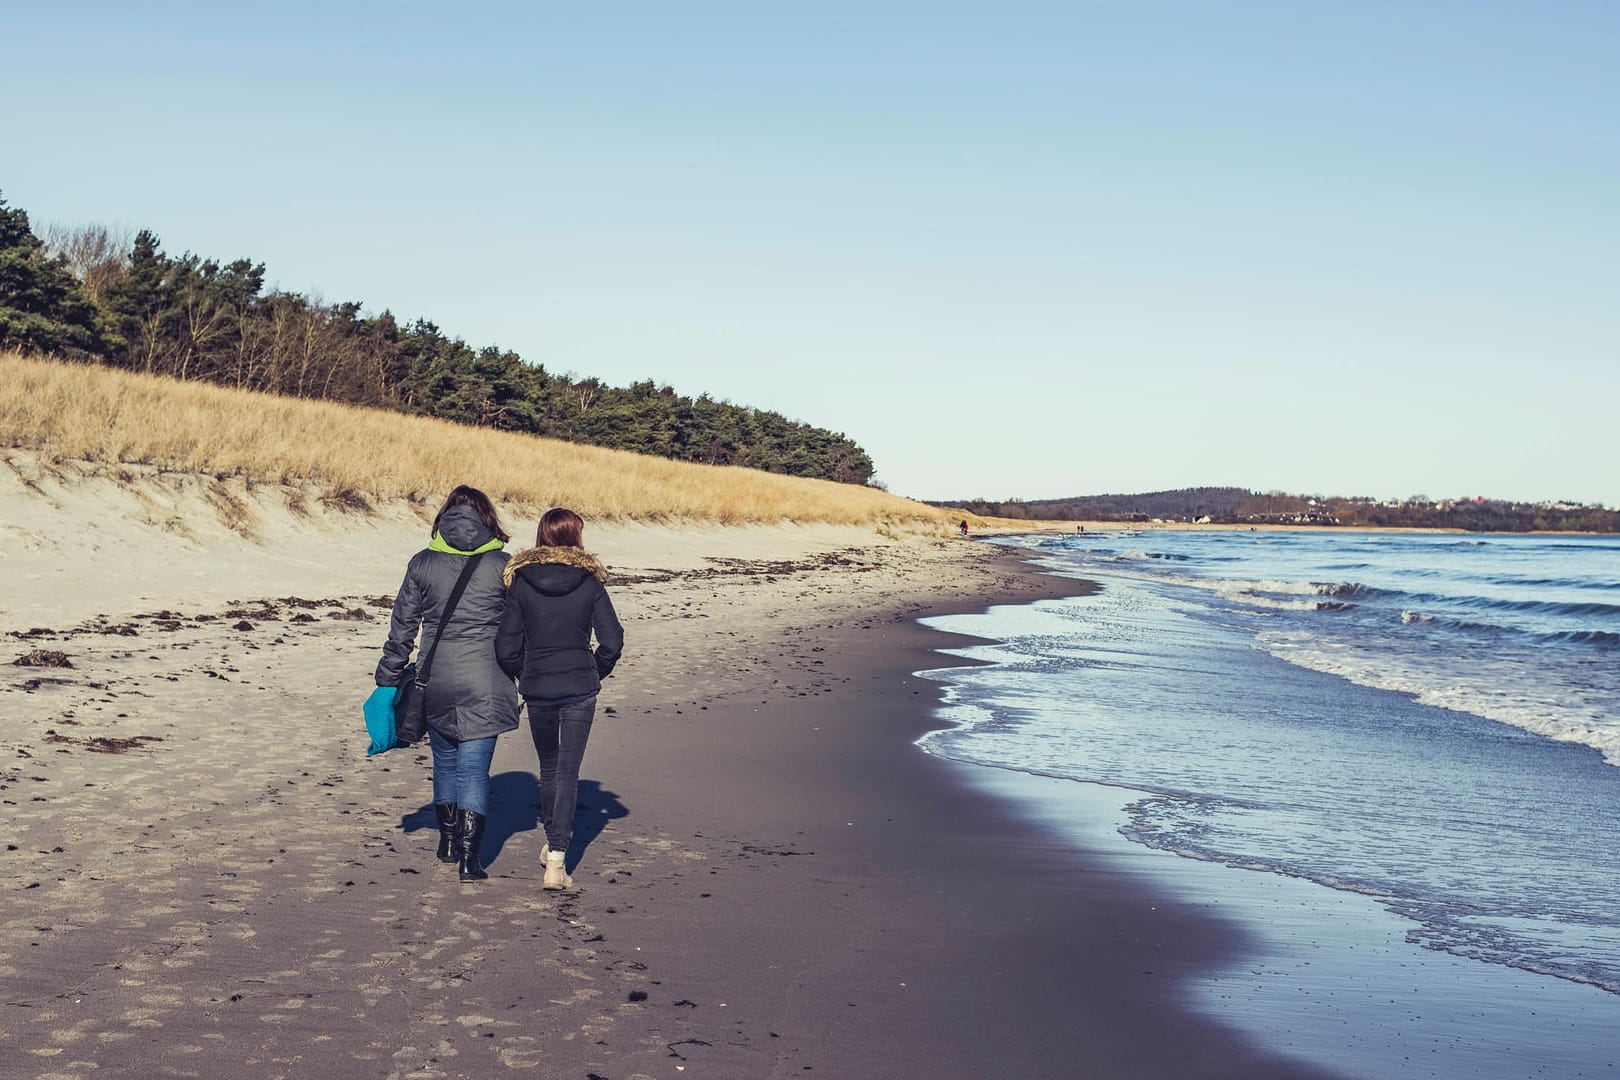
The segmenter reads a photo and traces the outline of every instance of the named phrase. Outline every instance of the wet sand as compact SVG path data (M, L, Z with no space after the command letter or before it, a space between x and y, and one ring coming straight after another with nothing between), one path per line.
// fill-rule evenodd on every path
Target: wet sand
M500 740L483 884L463 885L435 859L425 749L365 758L359 708L384 633L388 585L338 596L271 594L7 629L13 656L59 651L70 666L0 666L0 800L4 801L5 906L0 917L0 1073L32 1077L483 1077L515 1072L548 1077L1252 1077L1313 1075L1262 1053L1180 1005L1179 979L1235 956L1243 934L1042 832L911 742L934 722L935 684L914 677L951 639L913 624L917 616L1062 594L1085 586L1029 573L1009 552L960 541L916 539L763 558L728 557L670 570L645 557L612 587L627 629L627 658L605 688L584 770L573 893L541 892L533 751L522 729Z

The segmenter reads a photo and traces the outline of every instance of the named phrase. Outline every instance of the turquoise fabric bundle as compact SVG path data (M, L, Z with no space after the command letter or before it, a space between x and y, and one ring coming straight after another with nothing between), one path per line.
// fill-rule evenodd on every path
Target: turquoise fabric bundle
M366 728L370 739L367 756L373 756L403 745L395 740L395 719L394 704L397 688L390 686L378 686L366 700L363 707Z

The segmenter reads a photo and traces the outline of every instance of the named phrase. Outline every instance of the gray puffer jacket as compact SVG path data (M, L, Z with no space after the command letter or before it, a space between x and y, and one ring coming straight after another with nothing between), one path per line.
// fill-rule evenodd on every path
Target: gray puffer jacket
M428 725L443 736L458 741L490 737L517 727L519 719L519 702L512 678L504 674L496 660L495 639L505 605L504 567L509 557L504 551L492 550L482 555L445 630L432 663L426 702ZM452 590L471 553L495 539L474 510L460 505L445 512L433 545L412 557L393 607L390 632L374 677L378 686L396 686L420 632L422 654L428 650Z

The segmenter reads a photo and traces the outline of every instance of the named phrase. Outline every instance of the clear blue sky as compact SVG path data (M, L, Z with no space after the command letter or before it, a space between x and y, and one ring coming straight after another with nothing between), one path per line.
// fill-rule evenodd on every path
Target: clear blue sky
M1610 3L1339 3L885 4L749 5L448 4L11 4L2 22L0 191L41 223L95 221L154 229L168 250L264 260L279 286L428 318L477 346L496 342L546 366L623 382L648 377L843 430L865 446L894 491L922 497L1039 497L1210 484L1380 496L1477 494L1620 501L1620 7Z

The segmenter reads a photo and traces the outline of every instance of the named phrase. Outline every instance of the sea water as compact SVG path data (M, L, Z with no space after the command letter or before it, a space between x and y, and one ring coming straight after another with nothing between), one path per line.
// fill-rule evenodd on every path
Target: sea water
M1455 964L1473 999L1521 1000L1531 987L1584 1034L1566 1064L1613 1077L1620 1048L1620 542L1612 538L1165 530L1006 540L1034 551L1047 570L1101 582L1098 595L931 620L932 625L999 643L965 652L991 664L929 673L947 683L950 726L923 739L929 752L971 763L1120 789L1124 838L1231 873L1237 868L1379 906L1398 919L1409 960ZM1497 1054L1467 1075L1530 1075Z

